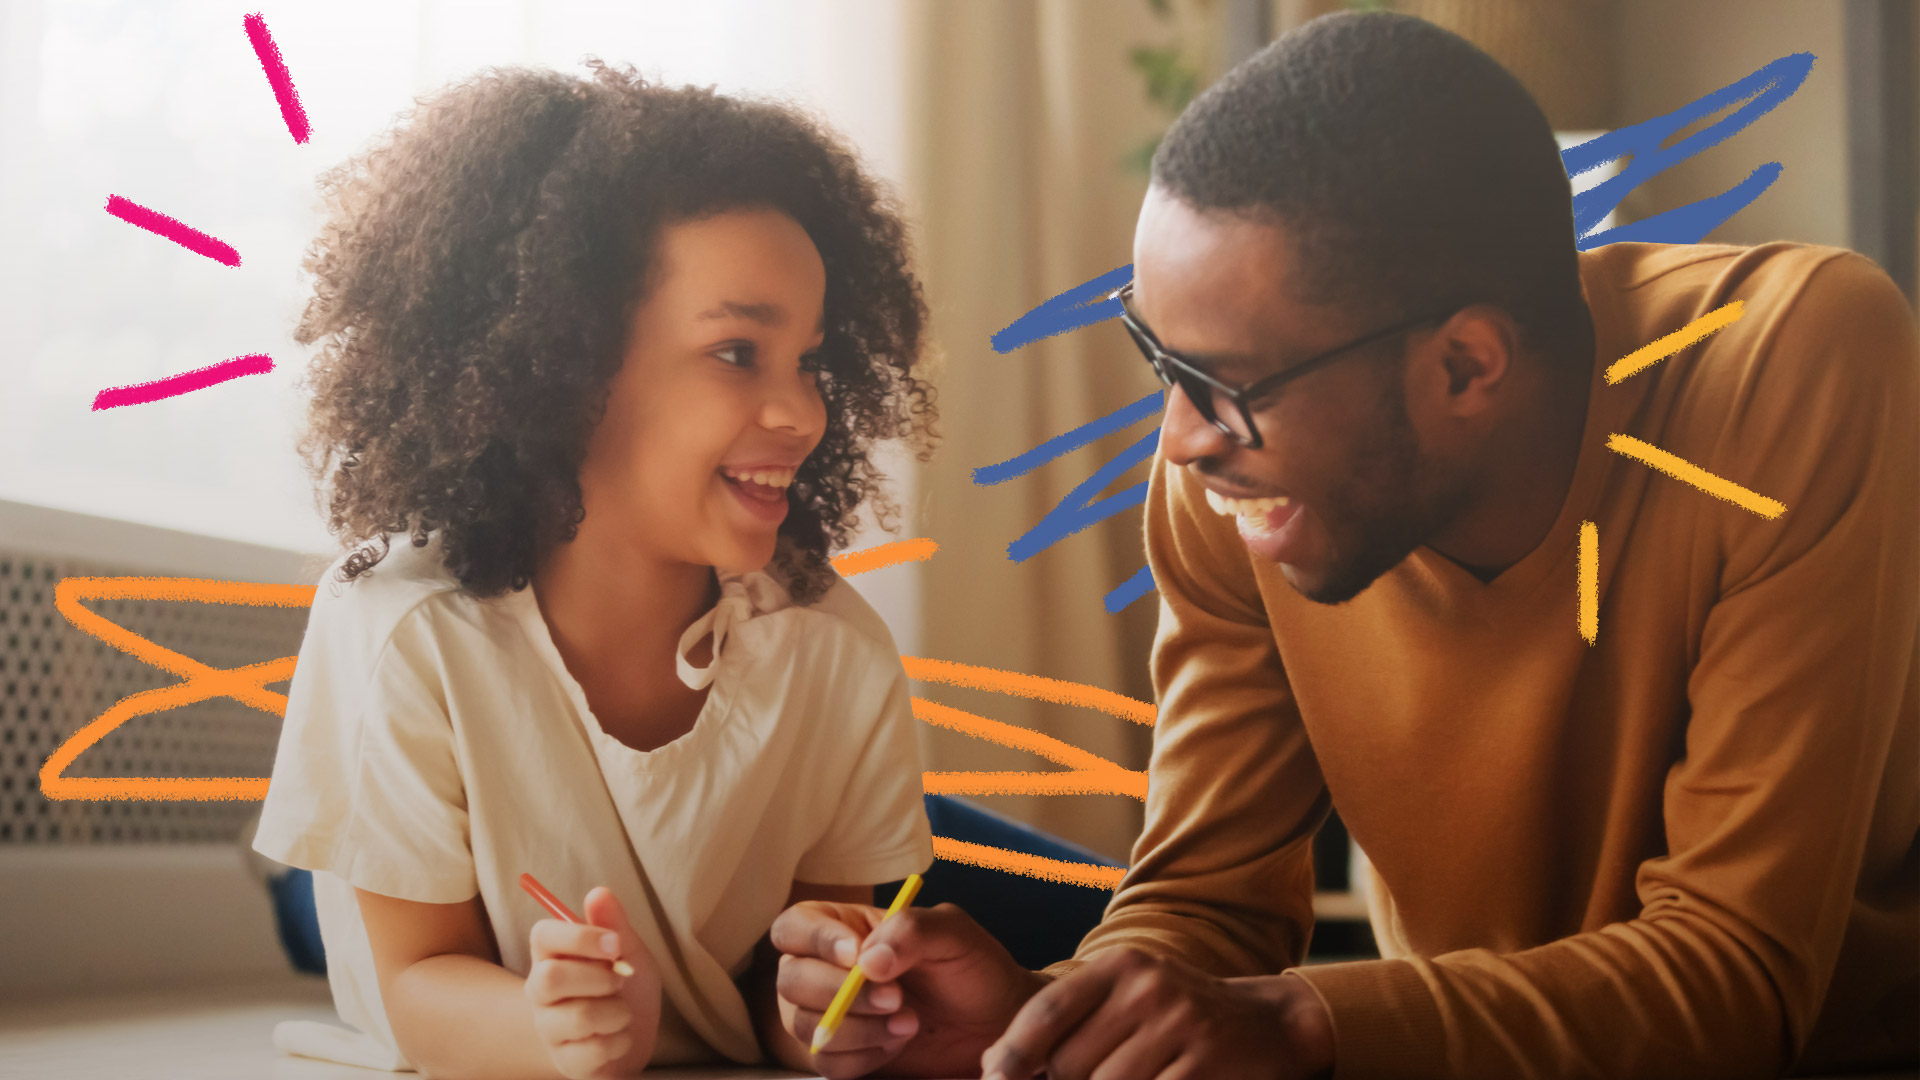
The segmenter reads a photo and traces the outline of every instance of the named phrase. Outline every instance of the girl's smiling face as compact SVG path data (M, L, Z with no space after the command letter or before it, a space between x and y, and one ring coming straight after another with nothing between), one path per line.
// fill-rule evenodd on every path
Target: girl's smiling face
M822 343L826 268L812 241L796 221L778 210L751 207L663 227L657 236L646 298L633 315L622 367L609 384L606 411L590 438L579 478L586 517L579 528L630 547L645 557L740 571L761 569L772 560L793 474L824 435L826 406L802 360Z

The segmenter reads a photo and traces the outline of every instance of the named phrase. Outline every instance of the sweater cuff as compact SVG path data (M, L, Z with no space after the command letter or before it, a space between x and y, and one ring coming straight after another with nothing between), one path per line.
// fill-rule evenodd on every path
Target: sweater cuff
M1424 979L1413 965L1403 960L1373 960L1290 968L1288 973L1303 979L1316 991L1331 1017L1334 1043L1334 1077L1338 1080L1369 1080L1376 1077L1441 1074L1447 1070L1446 1032L1439 1009Z

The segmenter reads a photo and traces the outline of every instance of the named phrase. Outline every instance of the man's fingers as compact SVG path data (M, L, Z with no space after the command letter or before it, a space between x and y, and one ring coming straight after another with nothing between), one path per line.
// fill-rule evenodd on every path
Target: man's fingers
M809 900L790 907L777 917L770 930L771 944L782 953L795 956L814 957L837 962L843 969L851 967L867 927L849 925L848 918L860 918L854 905L835 905Z
M591 925L569 923L559 919L544 919L535 923L530 933L530 944L535 962L556 957L609 960L619 957L621 945L620 935L615 931Z
M1163 1023L1133 1033L1108 1052L1083 1074L1093 1080L1166 1080L1165 1068L1177 1059L1183 1050L1183 1042L1171 1034ZM1059 1079L1066 1080L1076 1074L1069 1069Z
M1047 1066L1049 1057L1070 1032L1105 1001L1112 981L1106 972L1091 965L1050 983L1029 1000L999 1039L982 1054L983 1077L989 1080L1029 1080Z

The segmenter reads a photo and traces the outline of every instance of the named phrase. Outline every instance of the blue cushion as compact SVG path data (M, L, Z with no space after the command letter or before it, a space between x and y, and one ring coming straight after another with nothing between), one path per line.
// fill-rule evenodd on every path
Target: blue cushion
M1082 937L1100 921L1110 894L1104 890L1052 882L938 859L926 874L916 907L952 903L964 909L1006 946L1018 964L1036 970L1071 955ZM935 835L1057 860L1116 867L1120 864L1079 846L963 800L927 794L924 803ZM270 883L281 941L295 969L323 975L326 969L309 871L296 869ZM875 904L883 907L890 903L900 882L875 887Z
M1071 956L1084 935L1100 922L1111 894L1107 890L1049 881L938 859L926 874L914 906L931 906L946 902L962 908L1002 943L1023 967L1036 970ZM966 801L948 796L926 795L925 806L935 835L1057 860L1119 868L1121 864L1082 847ZM876 887L875 904L885 907L898 889L898 882Z
M291 963L297 971L325 975L326 961L317 921L311 873L303 869L295 869L286 874L268 880L280 939Z

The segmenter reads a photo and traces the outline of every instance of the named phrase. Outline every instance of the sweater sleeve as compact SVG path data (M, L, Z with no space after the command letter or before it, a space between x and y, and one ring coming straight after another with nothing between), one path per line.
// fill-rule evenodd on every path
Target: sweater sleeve
M1146 507L1147 551L1162 605L1151 668L1158 704L1143 832L1103 922L1084 939L1075 957L1050 970L1065 971L1103 949L1130 946L1178 956L1221 977L1272 973L1303 959L1312 922L1311 838L1329 810L1325 787L1287 682L1245 550L1232 521L1206 508L1197 484L1156 456Z
M1666 853L1639 865L1635 879L1642 910L1636 918L1507 955L1472 949L1423 959L1372 961L1301 969L1332 1013L1340 1080L1380 1075L1527 1076L1776 1076L1793 1064L1821 1008L1847 925L1876 804L1892 785L1912 785L1912 762L1888 760L1895 731L1916 723L1914 700L1902 697L1914 670L1920 614L1920 422L1920 355L1904 299L1872 264L1849 254L1824 263L1774 310L1747 313L1770 324L1734 396L1723 433L1704 467L1785 503L1785 513L1770 521L1701 494L1703 526L1718 536L1720 579L1688 684L1691 720L1662 794ZM1393 1045L1365 1037L1386 1019L1438 1011L1437 1038Z

